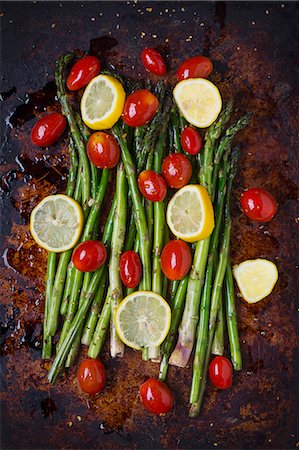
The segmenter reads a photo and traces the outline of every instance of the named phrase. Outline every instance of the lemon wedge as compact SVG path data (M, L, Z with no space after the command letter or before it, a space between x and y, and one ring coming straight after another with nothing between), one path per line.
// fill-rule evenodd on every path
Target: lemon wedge
M59 194L45 197L32 211L30 219L30 231L33 238L39 246L51 252L59 253L73 248L79 239L83 228L83 213L80 205L75 200L65 195Z
M167 302L159 295L150 291L137 291L127 296L120 304L116 312L116 326L117 332L121 340L128 346L137 350L147 347L158 347L165 339L169 330L171 321L171 310Z
M222 107L222 101L220 93L217 87L207 79L199 78L181 80L175 87L173 93L176 102L182 114L187 121L198 128L204 128L208 127L217 119Z
M195 242L207 238L212 232L214 228L214 218L213 207L207 191L204 186L198 185L186 185L175 193L175 194L170 201L167 208L167 223L170 229L175 236L187 242Z
M82 97L81 104L81 113L83 121L88 127L94 130L101 130L111 128L118 120L122 113L125 100L125 92L121 83L114 77L107 75L98 75L97 77L93 78L87 86Z
M278 271L276 265L271 261L264 259L256 259L254 260L246 260L239 264L233 267L233 273L243 298L250 304L258 302L269 295L272 291L278 279Z

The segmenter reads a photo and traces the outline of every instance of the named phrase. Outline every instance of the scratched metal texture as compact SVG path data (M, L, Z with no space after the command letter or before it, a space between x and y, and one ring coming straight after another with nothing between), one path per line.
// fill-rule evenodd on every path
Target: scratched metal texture
M290 449L296 447L296 342L296 272L298 261L296 243L296 199L298 195L298 170L296 157L298 96L295 82L298 59L297 4L292 2L1 2L1 135L2 139L1 260L1 313L2 377L1 436L3 449L114 449L207 449L215 447L237 449ZM64 191L68 162L66 146L63 140L47 150L36 149L30 142L30 131L36 117L45 110L58 109L53 81L54 61L61 53L75 49L88 50L92 39L109 35L117 40L118 44L106 52L104 64L113 63L120 72L136 78L143 78L145 74L140 64L140 51L145 46L158 47L165 54L170 73L174 73L178 63L187 57L198 54L210 55L215 67L213 78L225 98L233 94L237 114L250 110L254 112L252 123L239 137L242 153L233 199L232 259L234 264L248 258L265 257L275 262L279 270L279 281L270 297L258 305L250 306L237 299L244 369L234 376L233 388L222 393L208 384L201 416L197 419L188 418L188 399L192 368L171 368L168 381L175 394L176 405L172 413L164 417L152 416L145 411L138 399L138 386L149 376L157 375L158 368L156 364L142 362L139 353L127 349L123 360L111 360L106 349L102 356L108 372L108 384L103 394L91 399L78 388L74 367L52 387L46 381L48 363L41 361L41 328L44 301L46 253L37 247L30 236L28 226L30 211L44 196ZM238 200L243 188L262 186L271 191L279 203L278 213L270 223L261 226L246 219L239 209ZM93 51L99 51L98 41L93 41Z

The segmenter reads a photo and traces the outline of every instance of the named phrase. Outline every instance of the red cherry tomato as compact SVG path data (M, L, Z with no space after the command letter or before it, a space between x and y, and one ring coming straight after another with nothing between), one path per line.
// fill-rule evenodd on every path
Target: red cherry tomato
M174 188L180 188L188 184L192 174L192 166L189 160L185 155L177 153L173 153L165 158L162 164L162 175L169 187Z
M122 116L125 123L130 126L135 127L141 126L149 122L154 116L158 108L159 103L157 97L150 92L150 91L145 89L141 89L136 91L128 96L125 102L123 111Z
M100 63L99 59L93 56L86 56L77 61L73 66L69 75L67 79L67 86L69 90L74 91L78 90L84 87L96 76L100 73Z
M166 277L171 280L182 280L189 271L191 266L192 260L191 250L190 249L186 242L178 239L170 240L164 247L161 253L161 268Z
M167 191L167 187L165 182L162 176L151 170L143 170L138 177L138 186L141 193L145 198L153 202L157 202L161 201L165 198Z
M95 240L88 240L79 244L74 250L72 256L72 261L75 266L79 271L86 272L93 272L99 268L105 261L107 256L107 252L105 247L103 243L99 241Z
M189 154L193 155L197 154L201 151L202 147L202 139L199 133L194 128L190 127L186 127L182 132L181 136L181 140L182 148Z
M141 273L142 269L140 260L139 255L135 252L131 250L125 252L121 255L120 262L120 277L124 285L129 288L134 288L139 284L141 277Z
M213 69L213 65L210 59L206 57L202 56L197 56L190 58L183 62L179 67L177 71L177 76L180 81L184 79L191 78L207 78L211 73Z
M67 123L66 119L62 114L58 113L51 113L46 115L39 119L32 129L31 134L31 139L34 144L40 147L45 147L53 144L58 140L65 130Z
M140 398L143 404L147 410L155 414L165 414L169 412L173 407L174 403L174 399L173 394L169 387L163 382L155 378L151 378L141 385L140 390Z
M229 388L232 384L233 369L231 363L226 357L222 356L217 356L210 362L209 369L209 376L213 385L219 389L225 389Z
M166 74L166 65L164 60L160 53L156 50L152 48L144 48L141 55L143 65L144 65L145 69L154 74L160 76L162 76Z
M103 169L107 168L110 169L114 167L118 164L120 156L120 151L119 146L117 141L114 137L107 133L103 132L96 132L91 135L88 141L87 146L87 153L90 160L96 167Z
M104 365L97 359L85 359L80 365L77 372L77 378L81 388L83 391L89 394L96 394L100 392L104 389L106 382L106 371Z
M273 217L276 213L278 208L277 202L271 194L265 190L260 188L253 188L245 191L241 196L241 206L243 211L249 219L260 222L269 222Z

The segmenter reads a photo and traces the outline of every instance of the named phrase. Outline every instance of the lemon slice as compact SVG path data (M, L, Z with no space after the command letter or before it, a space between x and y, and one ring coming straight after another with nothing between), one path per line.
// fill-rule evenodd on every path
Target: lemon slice
M175 87L173 93L176 102L182 114L188 122L199 128L205 128L209 126L217 119L222 107L222 100L218 88L213 83L206 79L200 78L190 79L181 80Z
M114 77L107 75L98 75L97 77L93 78L86 88L82 97L81 104L81 113L84 123L90 128L94 130L99 130L111 128L118 120L122 113L125 100L125 92L121 83Z
M77 242L81 234L83 226L83 215L81 207L75 200L65 195L58 194L49 196L43 199L32 211L30 219L30 230L33 238L39 246L49 251L59 253L71 249Z
M186 185L175 193L168 204L167 213L167 223L170 229L175 236L187 242L195 242L207 238L212 232L214 228L214 218L213 207L207 191L202 185Z
M272 262L265 259L256 259L254 260L247 260L233 267L233 273L243 298L249 303L254 303L258 302L269 295L272 291L278 279L278 271L276 265Z
M164 340L169 330L171 321L171 310L167 302L159 295L150 291L138 291L129 295L121 302L116 314L116 326L117 332L121 340L129 347L139 350L145 347L158 347Z

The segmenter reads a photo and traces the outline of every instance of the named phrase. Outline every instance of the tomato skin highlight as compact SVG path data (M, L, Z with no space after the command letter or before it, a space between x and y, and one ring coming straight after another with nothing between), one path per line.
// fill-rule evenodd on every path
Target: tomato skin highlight
M124 106L122 117L125 123L130 126L135 127L141 126L149 122L154 116L158 108L159 103L157 97L148 90L146 89L141 89L134 92L127 97Z
M31 140L33 144L39 147L46 147L51 145L57 141L61 136L64 132L67 124L66 118L62 114L53 112L55 113L50 113L40 118L37 122L33 127L31 133Z
M73 65L69 75L67 79L67 86L69 90L74 91L78 90L84 87L96 76L100 73L101 66L99 59L93 56L85 56L79 60Z
M138 186L141 193L145 198L153 202L157 202L161 201L165 198L167 191L167 187L165 182L162 176L151 170L143 170L138 177Z
M72 256L72 261L75 266L79 271L84 272L93 272L99 268L105 261L107 257L107 252L105 247L103 243L99 241L95 240L88 240L79 244L74 250Z
M240 199L241 207L245 215L250 219L254 221L261 222L269 222L273 218L277 211L278 207L277 203L274 197L267 191L261 188L253 188L247 190L243 192Z
M155 414L165 414L169 412L173 407L174 403L174 399L173 394L169 387L163 382L159 380L154 378L150 378L140 386L140 398L143 404L147 410Z
M219 389L223 390L229 388L232 384L233 372L233 368L231 363L226 357L222 356L217 356L210 362L209 369L209 376L211 381L213 385Z
M116 139L111 135L107 133L99 131L100 132L93 133L90 137L87 144L87 153L90 160L95 166L104 169L112 169L118 164L120 156L120 151L118 143Z
M168 279L173 280L180 280L185 277L189 271L191 267L192 260L192 256L191 251L187 243L179 239L175 239L169 241L164 247L161 253L161 268L164 274Z
M166 65L164 60L160 53L156 50L152 48L144 48L142 51L141 57L143 65L144 65L145 69L154 74L160 76L162 76L166 74Z
M192 155L198 154L201 150L203 145L202 139L198 131L191 127L187 127L182 131L181 138L181 142L183 150L189 154Z
M162 167L162 174L168 186L172 188L180 188L186 185L189 181L192 175L192 167L191 163L188 158L184 155L179 153L174 153L169 155L163 160Z
M120 277L122 282L126 287L131 288L136 287L139 283L141 278L142 268L139 256L135 251L129 250L121 254L120 261Z
M104 389L106 382L106 371L104 366L100 360L96 359L85 359L80 365L77 372L77 378L80 386L83 391L89 394L95 394L99 393Z
M177 77L179 81L189 78L207 78L211 73L213 69L213 65L210 59L206 57L202 56L195 56L184 61L179 67L177 71Z

